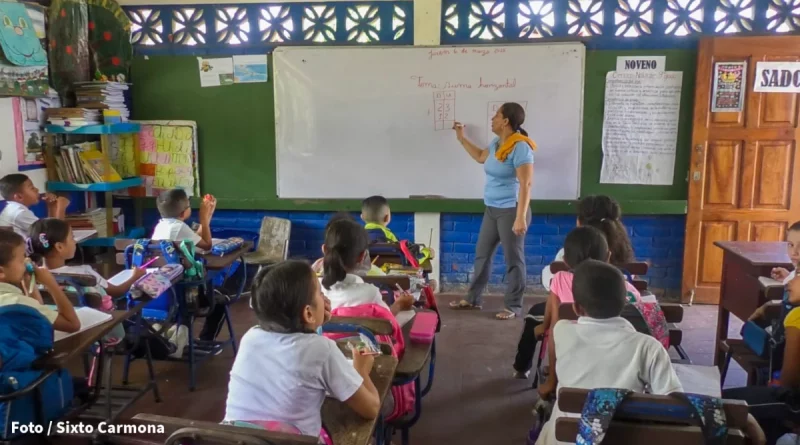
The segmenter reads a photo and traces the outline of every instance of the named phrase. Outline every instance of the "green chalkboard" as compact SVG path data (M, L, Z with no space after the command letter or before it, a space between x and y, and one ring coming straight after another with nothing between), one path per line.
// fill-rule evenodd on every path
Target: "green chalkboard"
M617 197L627 214L680 214L685 212L687 191L686 174L689 161L696 53L692 50L628 51L589 50L586 61L581 194L604 193ZM273 82L200 88L197 57L187 56L137 56L132 65L133 118L143 120L188 120L197 121L201 185L202 193L213 193L218 199L220 208L241 209L308 210L356 210L361 203L351 200L302 200L278 199L276 195L275 125ZM600 142L602 130L604 87L606 73L615 69L616 57L629 55L666 55L667 70L684 71L683 89L674 185L670 186L632 186L599 184L600 165L602 157ZM393 200L393 211L478 212L483 210L482 202L475 200L409 200ZM572 213L575 203L567 201L533 201L532 206L535 213Z

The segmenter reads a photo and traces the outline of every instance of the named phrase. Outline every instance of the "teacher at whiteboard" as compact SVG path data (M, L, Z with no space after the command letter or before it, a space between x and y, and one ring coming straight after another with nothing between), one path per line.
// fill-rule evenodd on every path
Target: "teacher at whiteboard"
M502 243L506 267L507 286L504 298L504 310L495 315L498 320L510 320L520 315L526 283L526 268L524 250L525 235L531 220L530 202L533 173L535 143L527 137L527 132L521 127L525 120L525 110L518 103L504 103L491 120L491 131L497 136L486 149L476 146L463 135L464 125L456 121L454 128L458 141L473 159L484 166L485 177L484 202L486 206L477 243L473 278L465 299L450 304L452 309L481 309L482 295L488 283L492 267L492 260L498 245Z

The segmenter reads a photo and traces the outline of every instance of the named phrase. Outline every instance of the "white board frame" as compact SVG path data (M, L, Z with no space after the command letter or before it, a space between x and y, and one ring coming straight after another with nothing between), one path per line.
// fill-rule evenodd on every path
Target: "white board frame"
M576 48L580 47L580 80L577 125L575 130L577 147L576 160L576 175L574 181L574 192L568 196L554 197L537 197L532 195L532 200L572 200L580 198L581 186L583 145L583 131L586 47L582 42L559 42L545 43L487 45L462 45L402 47L392 46L375 46L354 48L349 46L341 46L325 47L325 51L351 50L355 49L364 50L429 50L433 49L440 50L445 49L504 48L540 46L572 46ZM280 126L282 118L279 110L282 104L279 92L280 74L280 65L277 61L282 53L303 50L321 50L319 46L293 46L276 48L273 52L273 68L276 144L276 188L279 199L354 199L356 196L300 196L283 193L281 185L281 168ZM483 196L463 197L440 196L445 199L482 199ZM408 198L413 196L394 196L384 193L387 197L397 199ZM479 145L486 142L473 136L472 141ZM534 178L534 194L536 187L536 168ZM536 140L536 134L531 134L532 139Z

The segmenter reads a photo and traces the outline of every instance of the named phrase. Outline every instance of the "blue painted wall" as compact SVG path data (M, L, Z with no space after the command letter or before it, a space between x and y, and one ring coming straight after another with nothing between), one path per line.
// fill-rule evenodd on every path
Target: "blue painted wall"
M684 216L660 216L650 217L630 216L623 220L628 229L637 258L650 261L652 266L648 275L651 289L666 289L669 295L679 291L681 281L685 220ZM292 232L290 242L290 257L314 260L321 255L324 228L332 213L325 212L271 212L218 210L212 222L212 230L216 236L244 235L251 238L257 236L261 220L265 215L286 218L292 220ZM472 275L475 247L482 218L481 214L441 214L441 246L435 246L441 261L441 280L444 291L460 291L466 288ZM561 246L567 233L575 227L575 217L566 215L534 215L526 240L527 280L530 291L541 289L541 270L550 263ZM390 227L400 239L413 239L414 229L414 214L394 214ZM501 247L497 254L490 281L491 290L503 289L504 265ZM145 227L153 228L158 218L157 212L150 210L145 215Z

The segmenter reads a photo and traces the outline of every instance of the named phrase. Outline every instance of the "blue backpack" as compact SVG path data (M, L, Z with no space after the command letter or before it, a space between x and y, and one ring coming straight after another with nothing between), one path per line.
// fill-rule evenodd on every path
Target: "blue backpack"
M53 349L53 326L44 316L35 309L24 305L10 305L0 307L0 389L0 395L8 395L25 388L38 379L46 371L33 369L33 362ZM68 371L61 369L51 375L37 386L37 390L15 399L0 403L0 440L10 440L22 435L17 431L12 434L12 423L26 424L31 423L40 425L64 417L72 406L73 396L73 385L72 378ZM36 402L37 396L41 403Z

